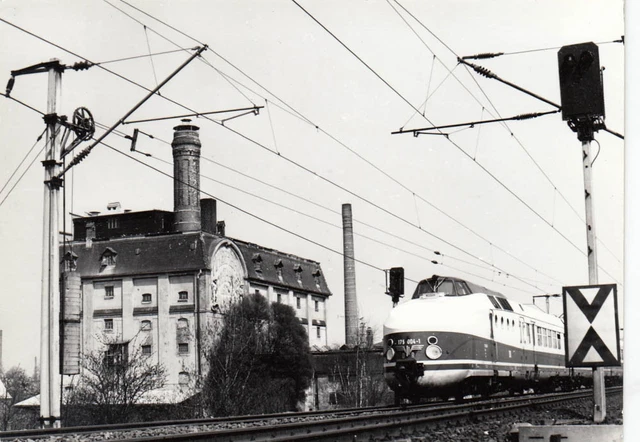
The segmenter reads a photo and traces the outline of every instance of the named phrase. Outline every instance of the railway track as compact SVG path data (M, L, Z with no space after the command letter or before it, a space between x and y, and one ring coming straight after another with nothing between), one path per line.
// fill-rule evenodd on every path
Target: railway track
M179 421L152 422L140 424L112 425L82 428L78 427L46 431L39 430L5 433L0 433L0 441L47 440L76 440L81 441L106 440L123 442L136 441L247 441L317 441L321 440L340 441L351 441L364 438L400 437L404 435L429 431L453 423L495 418L502 415L524 413L531 407L550 407L571 401L590 400L593 394L590 389L576 392L502 398L458 404L450 403L438 403L401 407L377 407L373 408L265 415ZM607 395L622 392L621 386L607 390Z

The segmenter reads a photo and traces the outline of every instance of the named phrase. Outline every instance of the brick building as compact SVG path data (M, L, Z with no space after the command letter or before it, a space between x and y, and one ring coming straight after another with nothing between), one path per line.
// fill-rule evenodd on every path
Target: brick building
M185 123L175 128L173 144L174 164L174 212L153 210L139 212L122 211L117 204L109 205L107 212L74 219L74 238L61 247L64 287L62 309L64 341L63 368L66 374L78 373L81 354L119 345L139 345L143 354L149 354L168 369L168 387L184 384L207 369L204 358L212 323L224 305L245 294L259 292L270 300L291 305L308 333L310 345L327 345L326 301L331 294L318 262L224 236L224 222L217 222L216 200L199 198L199 158L200 144L197 127Z

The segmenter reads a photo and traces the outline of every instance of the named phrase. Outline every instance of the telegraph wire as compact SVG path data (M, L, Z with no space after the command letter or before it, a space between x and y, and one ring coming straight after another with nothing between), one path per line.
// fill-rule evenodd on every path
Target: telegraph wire
M469 154L456 143L447 136L447 140L451 143L476 164L519 201L535 214L546 224L554 230L581 254L586 257L586 253L565 235L556 228L547 220L515 193L493 174L481 164L473 159ZM329 30L295 0L290 0L295 4L314 21L328 33L349 52L404 101L418 113L420 113L418 109L385 80L374 70ZM617 280L599 265L603 272L613 279ZM443 45L453 52L446 44L436 37ZM429 118L423 116L427 121L433 125Z
M158 79L156 73L155 65L153 59L151 55L151 49L148 35L147 31L147 27L143 25L144 32L147 45L149 53L149 58L153 72L154 77L156 85L157 87L158 83ZM159 96L160 95L160 91L158 91Z
M586 222L583 217L573 206L563 193L559 191L555 185L538 163L534 159L520 140L510 129L505 121L502 125L508 130L510 134L527 155L542 174L553 187L558 192L560 196L583 224ZM420 20L396 0L393 1L398 5L428 32L440 42L455 56L459 58L458 54L454 51L441 40ZM478 82L475 76L471 74L467 65L465 65L465 68L474 82L496 112L501 118L501 114ZM596 44L620 43L624 43L624 38L608 42L602 42ZM508 55L517 53L532 52L534 51L521 51L510 53L500 53L500 55ZM415 33L412 27L403 19L408 27ZM554 48L548 48L540 50L559 49L559 46ZM467 90L476 101L478 99L467 89ZM603 246L609 250L603 242L597 239ZM425 44L428 50L433 53L429 46ZM614 256L617 261L620 262L618 258ZM424 41L418 37L423 43Z
M211 51L244 75L256 84L283 103L306 121L307 121L317 129L321 131L335 141L385 175L409 191L413 192L400 183L394 178L389 175L357 153L331 135L309 120L281 99L271 92L230 62L223 57L214 50L210 49ZM484 262L482 258L474 256L467 252L437 236L420 228L420 227L401 218L396 215L389 212L377 205L363 198L327 179L318 175L314 172L303 166L291 160L284 156L280 155L281 157L295 165L302 168L308 172L313 174L351 194L380 209L402 220L432 236L474 258ZM187 37L196 42L200 43L198 40L190 36L168 24L137 8L131 5L125 1L121 0L124 3L175 31ZM232 131L238 135L256 144L273 153L273 151L255 141L248 138L243 135L225 126L224 127ZM423 201L432 206L459 224L461 223L440 210L424 199L420 197ZM520 262L526 265L524 262L505 251L503 252L513 257ZM464 228L477 235L477 233L463 225ZM500 269L503 273L508 274L505 270ZM172 41L164 37L168 42ZM487 240L481 237L483 240L488 241ZM177 44L172 42L175 46ZM134 19L136 21L140 23L139 21ZM550 279L554 279L549 276Z

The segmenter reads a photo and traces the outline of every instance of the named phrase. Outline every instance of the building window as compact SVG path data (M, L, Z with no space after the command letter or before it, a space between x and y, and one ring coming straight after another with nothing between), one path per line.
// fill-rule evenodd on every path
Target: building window
M318 325L318 327L316 327L316 334L317 338L321 338L321 329Z
M189 352L189 344L187 343L182 343L178 344L178 350L179 354L183 355L184 354L188 354Z
M263 260L262 259L261 255L257 253L254 253L252 257L252 261L254 265L254 270L259 273L262 273L262 270L261 265Z
M149 356L147 355L151 355L152 351L152 346L150 345L142 345L141 347L142 351L142 355Z
M277 293L277 303L281 303L282 297L283 296L279 293Z
M186 291L180 291L178 294L178 302L187 302L188 300L188 292Z
M319 312L319 301L315 300L314 301L314 306L315 312Z
M179 373L179 377L178 379L179 385L183 386L188 385L190 378L190 376L188 372L187 372L184 371Z
M104 330L107 331L113 331L114 326L113 321L113 319L104 319Z
M149 293L144 293L142 296L142 303L151 303L152 299L152 295Z
M109 218L107 221L107 225L109 229L115 229L119 227L119 218L113 217L115 218Z
M301 298L297 296L296 299L296 308L299 309L301 308Z
M141 327L139 328L143 331L150 331L152 328L152 324L150 320L145 320L141 322Z
M188 328L188 320L185 318L179 318L177 322L177 328L180 329L184 329Z
M114 286L105 286L105 299L113 299L114 297Z
M101 265L104 266L114 266L116 265L117 257L117 252L113 249L109 247L107 247L101 256Z

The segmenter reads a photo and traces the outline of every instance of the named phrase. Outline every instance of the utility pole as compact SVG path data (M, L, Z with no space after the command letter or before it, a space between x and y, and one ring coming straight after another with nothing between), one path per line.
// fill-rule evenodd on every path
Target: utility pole
M60 269L58 227L61 180L58 176L61 164L58 160L60 151L60 128L57 113L61 97L61 79L64 68L55 58L48 65L48 87L47 114L44 118L47 125L47 145L43 165L45 169L43 216L43 245L41 306L40 379L40 416L42 428L57 428L61 426L60 417L61 381L60 372L60 333L59 329L60 311L60 294L59 273Z

